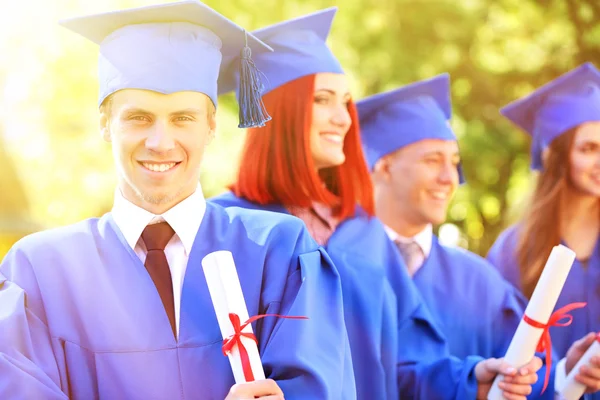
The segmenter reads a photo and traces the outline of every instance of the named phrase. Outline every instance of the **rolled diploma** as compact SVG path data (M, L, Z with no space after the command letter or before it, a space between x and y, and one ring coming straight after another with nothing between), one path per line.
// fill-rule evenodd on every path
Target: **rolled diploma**
M229 313L234 313L239 316L242 324L249 319L249 316L232 254L228 251L218 251L209 254L201 260L208 287L223 339L226 339L234 334L234 329L229 318ZM256 380L266 379L256 343L252 340L242 336L241 340L248 354L253 374ZM244 375L238 346L234 346L228 357L236 383L246 383ZM241 332L254 333L249 323Z
M554 247L546 264L527 307L525 313L529 318L541 323L547 324L575 259L575 252L562 245ZM504 358L507 363L516 368L520 368L530 362L534 356L543 331L543 329L533 327L522 319L515 333ZM497 384L503 379L503 375L498 375L495 380L488 394L488 400L503 400L502 391Z
M599 334L596 341L591 345L565 379L563 386L560 390L561 399L568 400L577 400L581 398L586 390L586 386L576 381L575 377L580 369L584 365L588 365L591 358L600 354L600 334Z

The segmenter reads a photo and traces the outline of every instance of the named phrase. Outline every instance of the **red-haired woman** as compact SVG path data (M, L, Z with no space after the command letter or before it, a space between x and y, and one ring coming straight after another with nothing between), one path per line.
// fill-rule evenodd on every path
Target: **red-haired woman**
M445 341L419 296L394 245L387 237L382 225L375 217L371 183L361 148L357 112L349 92L347 78L325 42L336 9L328 9L309 16L278 24L253 33L273 47L275 52L254 58L260 70L265 73L269 86L263 102L273 119L264 128L248 130L236 181L229 192L211 200L225 206L237 206L292 214L303 220L315 240L326 249L340 272L344 301L344 311L352 355L358 398L363 399L468 399L483 398L489 389L489 384L499 371L514 374L499 360L482 361L479 357L460 360L449 357ZM537 358L517 377L510 377L503 384L509 398L524 399L536 377L534 372L541 364ZM326 307L320 303L313 307Z
M571 344L591 331L600 331L600 88L600 72L590 63L586 63L538 89L528 96L512 103L501 110L503 114L533 137L532 156L532 168L541 171L529 205L520 222L502 233L488 254L488 258L509 281L522 290L527 297L531 296L552 248L562 242L575 251L577 257L558 301L557 308L573 302L587 302L587 308L573 311L574 320L570 327L551 330L553 344L558 354L564 358Z

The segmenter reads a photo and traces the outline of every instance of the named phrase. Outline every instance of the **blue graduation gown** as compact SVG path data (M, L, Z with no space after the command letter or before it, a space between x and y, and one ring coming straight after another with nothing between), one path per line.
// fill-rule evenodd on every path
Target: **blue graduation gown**
M341 222L325 247L341 275L346 320L357 384L358 399L474 399L477 386L473 371L474 365L482 359L474 356L464 360L451 357L443 335L435 324L431 315L422 301L417 289L409 276L397 250L386 234L381 223L359 209L356 216ZM282 213L289 212L281 205L259 205L237 197L230 192L208 200L227 207L240 207L267 210ZM390 351L396 347L397 357L389 357ZM396 388L390 387L390 381L397 384Z
M431 253L415 275L414 280L423 298L445 334L451 353L459 357L465 357L472 354L477 354L487 358L504 356L524 311L527 301L520 292L502 278L486 260L464 249L447 247L440 244L437 237L433 235Z
M589 333L600 331L600 240L586 265L577 259L574 263L558 300L555 310L573 302L586 302L587 306L583 309L578 309L571 312L574 318L572 325L565 327L555 327L550 329L554 351L557 356L555 360L565 357L568 350L573 343ZM501 233L487 255L487 259L500 273L508 281L521 291L522 289L519 267L516 255L516 248L518 241L518 225L514 225ZM585 395L586 399L600 400L600 392L592 395Z
M233 254L250 316L267 313L308 316L309 320L288 320L269 317L253 324L267 377L276 380L288 399L354 399L355 392L350 353L344 322L340 278L328 256L312 239L301 222L288 216L238 209L227 210L209 203L192 248L183 285L179 339L175 338L157 291L144 266L125 240L110 214L66 227L35 234L23 239L13 247L0 266L0 399L154 399L224 399L234 381L228 360L221 352L222 339L201 265L202 258L211 251L230 250Z
M575 261L570 272L557 302L556 309L574 302L586 302L587 306L582 309L578 309L571 312L574 318L572 325L568 327L556 327L550 329L553 344L556 351L560 357L564 357L573 342L581 338L590 332L600 331L600 241L599 241L590 259L585 264L578 260ZM520 274L516 254L516 247L518 239L518 228L515 224L500 235L488 253L487 258L507 280L521 290Z
M447 339L451 354L460 358L475 354L488 358L499 358L504 357L523 314L527 303L526 298L500 275L485 259L464 249L447 247L440 244L437 237L433 234L431 251L428 257L413 278L425 302L435 318ZM540 394L543 384L545 371L545 367L539 371L539 381L533 389L531 398L540 399ZM554 374L552 374L547 390L542 398L553 399L554 383Z

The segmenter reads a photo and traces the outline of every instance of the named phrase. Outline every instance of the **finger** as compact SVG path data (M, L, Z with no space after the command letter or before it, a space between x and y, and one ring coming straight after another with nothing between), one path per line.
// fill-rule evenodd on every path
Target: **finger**
M525 385L503 382L499 382L499 387L503 392L520 396L526 396L530 394L532 390L531 385Z
M527 400L527 397L525 396L518 395L505 392L503 392L503 399L508 400Z
M236 397L241 398L247 397L251 398L255 398L257 396L263 396L278 395L283 396L283 393L276 383L270 379L260 380L252 382L234 385L230 390L230 394Z
M530 362L520 369L520 374L522 375L526 375L530 373L534 373L538 371L543 365L543 364L542 360L538 357L534 357Z
M592 332L593 333L588 333L587 335L573 343L574 347L575 347L583 352L585 352L594 341L596 338L597 334Z
M519 385L531 385L537 382L538 378L537 374L533 373L529 373L531 374L524 375L520 375L509 377L505 377L504 381L507 383Z
M600 387L600 382L598 379L592 378L578 374L575 379L576 379L576 381L584 385L588 388L591 389L596 389L593 391L597 391Z
M577 376L584 376L588 378L595 379L599 379L600 381L600 367L592 367L583 365L579 370Z
M513 376L517 374L517 370L513 367L504 361L504 359L489 359L485 361L486 365L486 369L491 372L497 374L501 374L507 376Z
M590 363L591 366L600 367L600 357L596 356L595 356L591 358Z

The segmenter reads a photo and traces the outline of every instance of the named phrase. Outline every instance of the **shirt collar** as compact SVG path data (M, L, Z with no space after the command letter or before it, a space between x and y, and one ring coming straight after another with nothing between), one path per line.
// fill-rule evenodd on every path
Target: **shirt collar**
M419 246L423 252L426 259L431 252L433 237L433 229L431 224L428 224L423 230L412 237L405 237L400 235L388 226L384 225L384 228L388 236L393 242L397 242L397 241L405 243L414 240Z
M119 189L116 190L112 212L114 220L121 231L128 244L134 249L142 233L146 226L156 219L165 221L169 223L181 241L185 249L187 255L189 255L199 228L206 210L206 201L203 195L202 189L199 184L197 190L191 195L161 215L156 215L132 203L124 197Z

